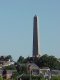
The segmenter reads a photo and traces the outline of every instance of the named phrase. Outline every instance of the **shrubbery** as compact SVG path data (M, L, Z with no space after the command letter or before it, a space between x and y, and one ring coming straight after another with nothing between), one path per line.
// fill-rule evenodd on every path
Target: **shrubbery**
M3 79L0 75L0 80L4 80Z
M60 76L55 76L50 79L52 80L60 80Z

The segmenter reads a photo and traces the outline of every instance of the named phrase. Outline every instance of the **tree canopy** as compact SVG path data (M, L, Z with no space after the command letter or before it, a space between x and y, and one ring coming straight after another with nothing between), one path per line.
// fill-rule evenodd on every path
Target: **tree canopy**
M11 55L6 55L8 56L0 56L0 60L2 61L6 60L5 61L9 60L12 61L13 60Z
M35 57L36 58L31 57L23 58L25 57L20 56L18 60L19 63L23 63L32 62L36 63L39 67L49 67L51 69L60 69L60 63L58 59L54 56L49 56L46 54L44 55L39 58Z

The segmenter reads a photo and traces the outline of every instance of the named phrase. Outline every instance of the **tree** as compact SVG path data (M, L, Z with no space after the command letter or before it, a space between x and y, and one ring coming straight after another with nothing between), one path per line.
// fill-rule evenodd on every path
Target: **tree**
M20 56L17 62L22 63L24 62L24 57Z
M29 63L33 62L33 57L29 57L28 55L28 57L24 59L24 63L31 62Z
M46 66L47 68L48 64L47 66L48 60L48 55L46 54L42 56L39 58L35 58L34 61L39 67L45 67Z
M8 65L10 66L5 66L5 69L8 70L16 70L16 69L15 65Z
M20 74L21 70L21 68L20 63L16 62L14 65L16 69L18 74Z
M41 67L48 67L52 69L59 69L60 65L60 64L57 58L53 56L49 56L45 54L46 55L41 56L37 63L38 66Z
M4 56L0 56L0 60L2 61L6 58Z
M10 58L10 61L14 61L13 60L11 55L9 55L5 57L5 60L9 60Z
M60 69L60 61L54 56L49 56L46 54L42 56L38 58L39 57L33 57L35 58L31 57L28 57L24 59L24 57L20 56L18 60L19 63L24 63L31 62L29 63L33 62L39 66L40 67L49 67L51 69Z

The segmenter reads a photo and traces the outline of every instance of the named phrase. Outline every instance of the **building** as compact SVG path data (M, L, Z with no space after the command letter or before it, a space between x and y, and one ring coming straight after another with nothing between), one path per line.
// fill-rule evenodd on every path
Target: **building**
M40 68L34 63L27 63L27 73L32 74L30 75L36 76L40 75Z
M60 70L51 70L51 75L54 76L60 76Z
M38 23L38 18L35 14L33 21L33 57L39 57L40 56L39 53L39 38L38 40L39 37L39 33L38 35L39 31L38 33L38 26L39 28Z
M13 74L13 70L8 70L4 69L3 71L2 69L2 75L3 79L11 79Z
M14 61L6 60L8 61L4 60L2 61L1 59L0 62L0 68L11 65L15 64L14 63Z

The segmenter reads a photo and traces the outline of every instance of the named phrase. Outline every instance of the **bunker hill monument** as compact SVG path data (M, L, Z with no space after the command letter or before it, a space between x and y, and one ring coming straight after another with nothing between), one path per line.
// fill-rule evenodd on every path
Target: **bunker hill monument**
M35 15L33 19L33 53L32 57L40 57L40 56L39 52L40 54L39 50L40 46L39 48L39 29L38 31L39 25L38 20L38 16Z

